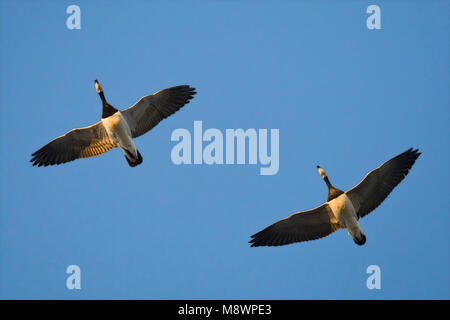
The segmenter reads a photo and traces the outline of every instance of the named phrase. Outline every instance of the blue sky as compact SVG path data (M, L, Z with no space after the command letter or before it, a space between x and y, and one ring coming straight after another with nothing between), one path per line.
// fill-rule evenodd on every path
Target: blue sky
M0 298L125 299L386 299L449 298L449 260L448 1L280 1L132 1L1 1L0 6L0 139ZM423 152L407 177L378 209L360 221L368 242L359 248L343 230L321 240L273 248L249 248L249 236L290 213L315 207L325 201L328 190L315 169L318 164L326 170L334 186L345 190L358 183L369 170L412 146ZM119 149L95 158L47 168L31 167L29 154L72 128L90 125L101 118L101 103L94 88L94 78L99 78L109 102L120 110L133 104L142 96L173 85L188 84L197 88L198 94L190 104L135 141L144 159L143 165L130 169ZM277 175L260 176L258 165L174 165L171 160L171 133L179 127L193 131L194 120L202 120L204 129L255 128L279 129L280 168ZM81 7L81 30L66 29L66 8L73 3ZM81 269L81 290L66 289L66 267L77 264ZM372 4L380 5L382 30L368 30L366 8ZM377 264L381 269L381 290L368 290L366 267Z

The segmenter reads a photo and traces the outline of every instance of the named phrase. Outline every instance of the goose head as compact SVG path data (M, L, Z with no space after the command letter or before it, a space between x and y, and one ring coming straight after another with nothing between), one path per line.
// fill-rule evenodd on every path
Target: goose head
M317 168L320 175L324 180L327 176L326 172L318 165L317 164Z
M103 92L103 90L101 86L97 80L98 79L94 79L95 83L95 87L98 94L101 94L99 93Z

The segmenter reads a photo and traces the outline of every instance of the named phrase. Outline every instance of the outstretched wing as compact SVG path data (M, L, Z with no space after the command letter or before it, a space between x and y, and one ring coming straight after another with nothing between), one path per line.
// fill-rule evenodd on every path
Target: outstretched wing
M33 153L30 162L39 166L57 165L71 161L80 158L85 158L99 155L110 150L117 146L109 137L101 121L88 127L74 129L61 136L56 138L37 151Z
M147 132L157 125L162 120L168 117L180 109L191 100L196 93L194 88L192 88L187 85L182 85L161 90L151 95L146 96L142 98L134 105L122 111L121 112L130 127L133 139Z
M359 217L365 216L379 206L392 191L405 177L421 153L417 150L410 149L387 161L377 168L368 173L362 181L353 188L347 191L346 193L352 202Z
M308 211L300 212L294 214L273 224L259 232L253 235L249 243L252 243L251 247L260 246L279 246L292 243L318 239L326 236L343 227L334 216L331 209L327 203L326 203L316 208Z

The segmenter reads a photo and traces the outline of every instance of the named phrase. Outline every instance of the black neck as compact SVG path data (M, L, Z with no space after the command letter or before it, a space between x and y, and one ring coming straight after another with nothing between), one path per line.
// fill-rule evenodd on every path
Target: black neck
M326 176L323 178L325 182L326 183L328 188L333 188L333 187L330 182L328 176Z
M330 182L327 176L325 176L324 180L328 188L328 197L327 201L331 201L333 199L344 193L344 192L340 190L333 187Z
M340 195L344 193L342 190L337 189L333 187L329 188L327 201L330 201L336 198Z
M117 109L113 107L106 101L103 91L102 90L99 94L100 97L102 101L103 110L102 111L102 118L106 118L112 115L118 111Z

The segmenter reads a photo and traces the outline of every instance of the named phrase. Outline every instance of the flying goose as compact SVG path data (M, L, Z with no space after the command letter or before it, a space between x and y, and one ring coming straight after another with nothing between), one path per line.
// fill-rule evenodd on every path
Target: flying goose
M57 165L78 159L96 156L106 152L116 147L121 148L129 165L134 167L142 163L143 159L135 145L133 139L144 134L153 128L162 120L168 117L177 111L190 101L196 93L195 89L187 85L177 86L161 90L153 94L142 97L136 104L124 110L119 111L107 102L100 84L95 78L95 88L101 99L103 108L101 121L87 127L74 129L61 136L56 138L37 151L33 153L30 162L38 166Z
M273 224L252 236L250 242L252 247L261 246L279 246L297 242L319 239L328 235L341 228L346 228L348 233L356 244L363 245L366 241L366 237L362 230L358 220L377 208L391 192L405 177L421 153L412 148L387 161L377 168L368 173L360 183L351 189L345 192L335 188L331 184L327 175L321 167L317 166L318 171L328 187L328 198L326 202L318 207L308 211L298 212Z

